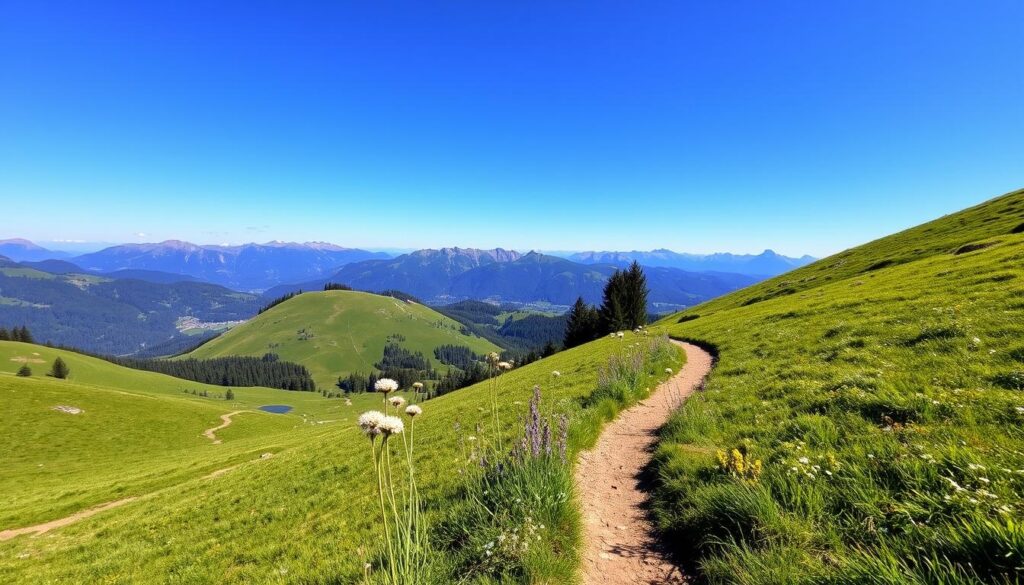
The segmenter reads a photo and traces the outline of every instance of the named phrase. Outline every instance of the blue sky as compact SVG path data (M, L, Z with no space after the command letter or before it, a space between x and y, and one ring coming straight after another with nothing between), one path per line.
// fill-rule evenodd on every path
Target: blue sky
M523 249L651 249L753 252L769 247L788 254L828 254L1024 186L1024 3L1018 2L486 2L288 2L114 4L5 1L0 9L0 193L9 236L43 240L151 241L174 238L206 243L281 240L326 240L361 247L502 246Z

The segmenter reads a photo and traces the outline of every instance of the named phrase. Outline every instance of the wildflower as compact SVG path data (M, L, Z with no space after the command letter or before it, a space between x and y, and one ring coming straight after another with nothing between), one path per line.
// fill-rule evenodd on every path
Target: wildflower
M402 420L395 416L385 416L378 426L380 433L387 437L393 435L402 433L404 429L404 424Z
M394 407L399 408L405 404L405 399L399 396L394 396L389 399L390 404Z
M405 414L411 417L415 417L422 414L422 409L417 405L409 405L405 410Z
M495 352L491 352L486 356L486 360L488 364L495 365L499 360L499 355Z
M802 457L798 459L799 463L804 464L804 465L809 464L809 459L806 457Z
M668 368L665 368L665 373L668 374L672 374L674 369L666 367Z
M561 375L560 371L556 370L552 371L552 376L556 378L559 378Z
M624 333L622 332L618 332L615 334L618 339L623 339L624 337Z
M389 378L381 378L375 382L374 387L376 391L380 392L387 393L398 390L399 386L397 381Z
M504 370L508 370L512 369L512 365L510 362L506 361L502 361L497 363L497 367L500 369Z
M425 385L421 382L416 382L411 386L417 391L421 390L424 386Z
M386 416L382 413L374 410L362 414L358 419L358 425L366 435L372 439L382 433L380 428Z

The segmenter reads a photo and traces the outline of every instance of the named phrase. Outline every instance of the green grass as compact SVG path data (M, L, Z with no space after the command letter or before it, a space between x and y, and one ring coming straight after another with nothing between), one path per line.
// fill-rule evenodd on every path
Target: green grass
M476 336L462 335L460 324L423 305L405 302L389 297L353 291L328 291L302 294L271 309L194 350L187 357L206 358L232 356L261 356L269 352L277 353L281 359L302 364L308 368L320 388L332 388L339 377L358 372L369 374L382 356L389 335L400 334L406 338L398 344L410 350L422 352L438 370L446 370L433 356L433 348L446 344L464 345L481 354L500 350L493 343Z
M666 428L656 458L661 481L657 496L658 519L680 556L691 560L705 580L716 583L1011 583L1024 569L1024 233L1011 233L1024 223L1024 192L1016 192L963 212L837 255L788 274L662 320L656 328L678 337L701 341L717 349L720 359L705 391L689 400ZM764 465L759 480L739 480L720 468L715 452L735 449Z
M22 415L0 419L0 440L7 441L61 413L49 411L51 401L80 402L86 413L56 420L63 425L84 425L74 435L75 452L67 452L58 432L19 439L25 460L0 462L7 516L0 529L52 519L126 494L147 496L37 538L23 536L0 543L0 582L176 582L273 582L350 583L359 579L364 561L374 562L380 537L375 532L375 500L368 444L355 427L356 415L379 404L377 395L356 396L353 406L315 394L263 389L234 389L239 398L234 404L186 395L180 389L202 386L154 374L124 370L98 360L61 352L72 371L71 380L20 379L3 374L4 404ZM602 422L619 408L613 400L587 400L598 386L598 367L640 339L629 333L625 341L603 339L509 372L501 378L500 433L508 442L519 435L532 387L542 385L547 409L570 416L572 449L594 442ZM490 391L486 382L426 402L417 426L417 466L420 489L431 521L441 522L466 485L467 436L491 432ZM293 403L298 411L329 423L304 422L301 415L242 414L234 425L219 433L222 445L204 444L196 435L242 404ZM13 372L20 364L8 359L38 353L48 366L54 350L24 344L4 343L1 367ZM82 461L62 485L54 474L51 485L33 496L34 465L47 469ZM86 494L47 513L45 504L77 491L82 485ZM531 565L538 573L564 571L541 560ZM240 467L212 479L202 479L208 472L241 463ZM648 389L663 376L660 365L646 375ZM146 402L169 414L154 417ZM545 543L565 536L547 533ZM272 459L259 460L263 452L275 453Z

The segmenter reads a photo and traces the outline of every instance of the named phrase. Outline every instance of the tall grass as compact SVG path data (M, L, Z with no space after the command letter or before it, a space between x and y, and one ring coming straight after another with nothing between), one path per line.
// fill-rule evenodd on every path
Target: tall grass
M667 426L655 458L660 480L656 496L657 516L677 552L691 560L700 577L712 583L958 584L1024 582L1024 402L1016 380L1022 361L1024 236L1007 234L965 253L953 245L971 241L966 229L986 230L1007 218L1002 213L973 211L965 217L949 217L933 229L935 241L950 241L949 250L924 257L920 229L912 230L915 253L892 246L907 238L895 237L843 255L849 266L869 266L868 258L885 244L900 263L852 275L846 280L819 278L836 258L699 307L699 318L665 320L660 328L680 337L701 339L720 348L720 359L704 392L689 399ZM785 280L800 290L794 294L745 302L781 287ZM755 474L738 473L733 453L743 456L743 469L760 459L763 468ZM1024 209L1024 194L1017 194L992 208Z

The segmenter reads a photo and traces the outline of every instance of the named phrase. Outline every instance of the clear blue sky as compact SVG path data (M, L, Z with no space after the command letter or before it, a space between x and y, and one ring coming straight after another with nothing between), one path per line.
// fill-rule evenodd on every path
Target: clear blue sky
M746 2L423 1L178 3L70 3L6 0L0 5L0 184L5 236L47 240L151 241L175 238L207 243L283 240L326 240L361 247L502 246L523 249L674 249L682 251L759 251L767 246L787 254L827 254L1024 186L1024 2L986 2Z

